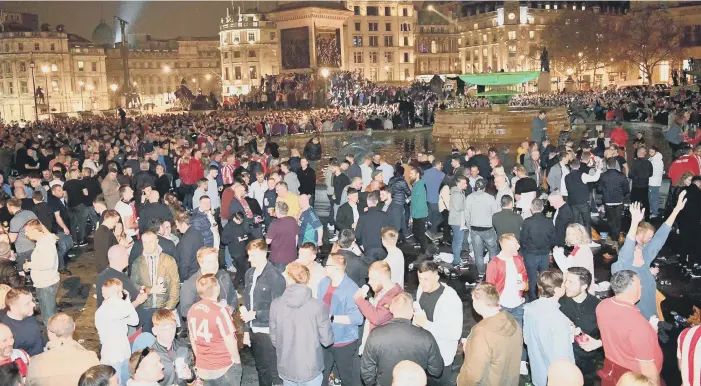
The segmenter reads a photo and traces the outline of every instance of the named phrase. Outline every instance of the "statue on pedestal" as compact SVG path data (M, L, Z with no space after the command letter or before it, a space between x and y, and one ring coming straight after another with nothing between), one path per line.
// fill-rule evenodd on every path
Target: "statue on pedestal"
M549 59L548 52L546 47L544 47L540 57L541 65L541 72L549 72Z

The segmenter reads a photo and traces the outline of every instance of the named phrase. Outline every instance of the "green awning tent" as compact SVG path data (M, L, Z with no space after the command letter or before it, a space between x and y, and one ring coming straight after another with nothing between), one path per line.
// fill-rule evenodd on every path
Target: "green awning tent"
M528 82L537 79L541 73L537 71L532 71L528 72L503 72L474 74L466 74L458 76L465 82L471 84L482 86L501 86L514 85Z

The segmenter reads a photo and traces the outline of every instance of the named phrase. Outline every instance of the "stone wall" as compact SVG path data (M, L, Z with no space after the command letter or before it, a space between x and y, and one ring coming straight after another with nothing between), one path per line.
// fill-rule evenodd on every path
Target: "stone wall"
M518 109L501 106L495 108L481 109L447 110L436 112L435 121L433 128L433 136L450 142L459 148L463 149L471 145L482 145L511 144L530 139L531 133L530 129L532 120L537 115L538 109ZM566 108L547 109L548 135L552 139L557 138L560 131L569 127L567 112Z

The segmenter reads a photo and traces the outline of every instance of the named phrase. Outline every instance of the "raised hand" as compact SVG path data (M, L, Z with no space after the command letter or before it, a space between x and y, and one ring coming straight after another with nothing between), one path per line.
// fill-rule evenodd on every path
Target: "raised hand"
M631 204L629 210L631 214L631 218L632 222L638 223L642 221L643 221L644 217L645 210L641 205L639 202L636 202Z
M675 209L677 211L681 211L684 207L687 201L685 197L686 197L687 191L685 190L679 194L677 204L676 202Z

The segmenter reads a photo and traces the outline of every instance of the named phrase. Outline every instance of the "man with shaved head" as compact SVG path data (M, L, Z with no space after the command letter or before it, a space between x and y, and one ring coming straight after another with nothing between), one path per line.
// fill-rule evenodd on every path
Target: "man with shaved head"
M125 272L129 262L129 254L126 248L121 245L115 245L108 249L107 256L110 265L102 271L97 277L96 282L96 288L101 288L105 281L114 278L119 279L123 285L123 289L127 291L132 302L135 308L144 303L147 298L146 293L140 293L138 288ZM102 291L96 291L97 297L97 307L99 308L103 301Z
M581 372L575 364L566 360L560 360L553 362L548 371L548 386L584 386L584 380Z
M403 360L395 366L392 374L393 378L392 386L426 386L427 382L427 378L424 370L416 363L408 360Z
M141 206L138 213L138 224L139 228L142 232L148 229L148 226L150 219L159 218L163 221L168 221L174 223L173 215L169 208L164 204L160 202L160 194L156 189L150 191L148 198L148 202Z
M97 355L92 351L87 350L72 338L75 330L75 323L72 317L64 313L58 313L49 318L47 331L49 340L44 352L33 357L27 375L27 384L35 386L68 386L76 385L82 373L91 367L100 364Z

